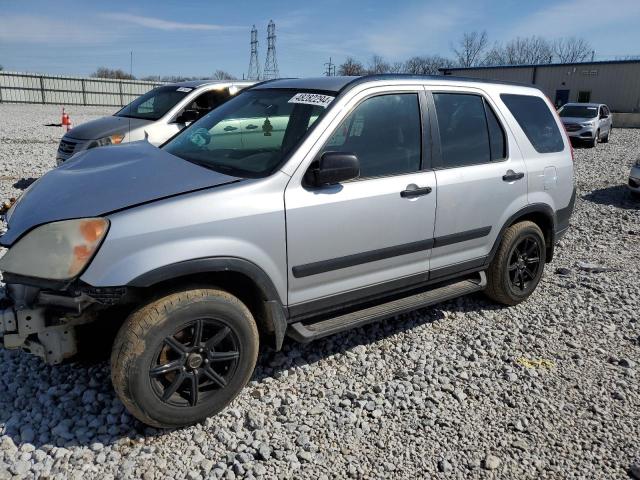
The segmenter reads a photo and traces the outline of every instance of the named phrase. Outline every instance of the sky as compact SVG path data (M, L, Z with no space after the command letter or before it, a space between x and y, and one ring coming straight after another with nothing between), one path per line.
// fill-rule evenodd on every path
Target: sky
M537 0L532 2L520 0L409 0L383 1L343 0L246 0L232 1L210 0L112 0L105 2L90 0L0 0L0 63L5 70L74 75L88 75L101 66L129 71L131 50L133 54L133 74L139 77L155 75L209 76L220 68L240 78L248 71L250 28L255 24L258 30L260 63L263 70L266 53L266 29L270 18L276 22L277 56L281 76L312 76L322 74L329 59L339 64L349 55L366 62L374 53L391 62L400 61L414 55L452 55L451 47L465 31L486 30L491 42L503 42L518 36L538 35L548 39L566 36L584 37L595 47L597 60L640 54L640 0Z

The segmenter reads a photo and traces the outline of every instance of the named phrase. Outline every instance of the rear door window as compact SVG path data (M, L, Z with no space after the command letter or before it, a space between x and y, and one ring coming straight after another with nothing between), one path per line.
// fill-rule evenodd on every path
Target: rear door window
M528 95L506 94L501 94L501 98L516 120L535 149L539 153L546 153L559 152L564 150L564 143L555 119L546 102L540 97Z
M487 105L482 96L473 94L447 93L433 93L439 130L442 159L442 167L446 168L485 163L506 159L506 141L504 132L493 110Z

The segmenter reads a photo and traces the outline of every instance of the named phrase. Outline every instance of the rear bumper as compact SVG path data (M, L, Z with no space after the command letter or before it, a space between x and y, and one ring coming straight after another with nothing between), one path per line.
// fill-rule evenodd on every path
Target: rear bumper
M574 210L576 197L576 190L575 186L574 186L571 198L569 204L565 207L556 211L556 215L554 230L554 243L558 242L567 232L569 227L570 222L570 218Z

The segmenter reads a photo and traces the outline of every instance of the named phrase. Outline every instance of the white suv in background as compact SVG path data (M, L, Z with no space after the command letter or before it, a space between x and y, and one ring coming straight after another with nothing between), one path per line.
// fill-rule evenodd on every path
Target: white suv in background
M587 142L591 147L595 147L599 140L606 144L609 140L612 127L612 115L607 105L595 103L568 103L560 108L558 112L568 134L571 139Z
M58 166L74 154L91 148L147 139L153 145L159 146L190 123L200 118L245 88L256 82L244 81L221 81L200 80L176 83L160 86L141 96L114 114L79 125L66 133L60 142L56 157Z

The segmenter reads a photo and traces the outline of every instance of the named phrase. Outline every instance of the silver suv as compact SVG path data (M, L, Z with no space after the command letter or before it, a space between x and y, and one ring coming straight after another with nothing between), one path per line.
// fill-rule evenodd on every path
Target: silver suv
M553 254L555 242L567 231L575 197L571 146L553 107L536 87L441 77L383 76L277 80L254 85L190 126L159 149L143 142L82 152L36 181L8 213L8 229L0 240L9 250L0 262L7 288L0 323L6 348L22 348L55 365L93 344L84 338L108 338L104 331L117 328L111 356L113 386L130 412L148 425L166 427L190 424L218 412L234 398L252 376L260 345L281 349L285 335L303 343L482 289L499 304L516 305L531 296Z
M255 83L244 81L223 81L199 80L164 85L154 89L141 96L111 116L104 117L84 123L72 129L64 135L60 142L55 161L60 165L74 154L89 149L102 146L121 144L145 139L153 145L160 145L191 123L205 115L245 88Z
M612 115L608 107L604 104L592 103L567 103L560 108L558 112L568 134L570 138L578 141L587 142L589 146L595 147L599 140L606 144L609 140L612 128Z

